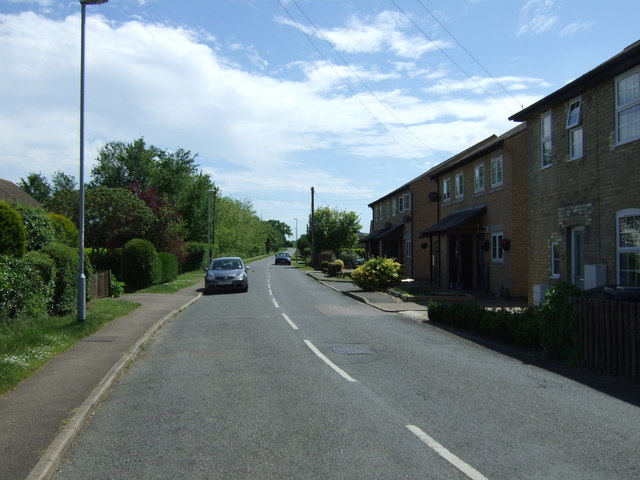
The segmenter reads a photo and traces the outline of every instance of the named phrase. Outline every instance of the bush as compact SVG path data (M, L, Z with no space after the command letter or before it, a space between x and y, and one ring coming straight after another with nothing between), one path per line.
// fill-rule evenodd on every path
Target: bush
M122 250L120 247L102 252L92 252L91 259L93 265L96 271L102 272L110 270L112 275L120 276Z
M182 268L183 272L199 270L206 268L208 260L208 246L206 243L190 242L187 245L187 253Z
M116 298L120 297L124 292L124 283L117 280L116 276L112 274L110 277L111 281L110 283L110 287L111 297Z
M337 261L329 262L327 265L327 274L332 277L338 276L342 271L344 264L342 260L335 260Z
M580 335L578 318L568 301L570 297L583 297L583 292L574 285L567 282L561 282L550 287L547 291L539 310L540 322L540 338L543 351L549 356L559 358L570 364L580 364L582 360L582 351L580 343Z
M159 277L156 277L156 283L165 283L174 280L178 277L179 271L179 264L178 260L176 256L170 253L164 252L158 252L158 264L160 267Z
M21 214L26 232L27 250L39 250L48 244L53 242L55 238L54 230L50 219L46 211L42 208L33 206L18 202L11 202L11 205Z
M28 303L28 296L32 290L29 281L24 262L22 260L4 255L0 257L0 322L7 323L19 316L25 311Z
M55 284L52 302L52 310L54 314L64 315L73 312L77 305L78 262L78 252L73 248L63 244L57 243L51 243L43 248L42 252L51 257L55 265ZM90 281L85 268L86 282ZM85 266L89 262L85 257Z
M0 255L8 255L20 258L26 251L26 232L22 218L20 213L6 202L0 202Z
M158 256L155 248L152 243L147 240L141 239L132 239L122 248L121 267L121 276L126 285L135 288L143 288L153 284L157 274Z
M355 284L364 290L384 290L394 285L399 282L400 278L401 265L393 259L382 257L375 257L366 262L365 264L355 269L352 273L352 279Z
M33 300L36 302L35 309L44 311L49 314L54 312L54 295L56 283L56 266L52 258L41 251L33 251L28 253L23 257L30 280L30 288L33 293Z
M49 217L54 234L54 241L68 245L72 247L78 247L79 241L79 233L78 229L72 221L67 217L63 215L55 213L49 213Z
M339 259L346 265L350 267L354 267L356 260L363 257L358 255L358 253L353 249L349 250L342 250L338 256Z

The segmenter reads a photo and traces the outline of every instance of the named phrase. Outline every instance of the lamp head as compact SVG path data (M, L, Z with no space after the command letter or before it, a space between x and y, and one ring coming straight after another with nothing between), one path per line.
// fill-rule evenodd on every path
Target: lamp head
M108 0L79 0L82 6L83 5L96 5L103 4L108 2Z

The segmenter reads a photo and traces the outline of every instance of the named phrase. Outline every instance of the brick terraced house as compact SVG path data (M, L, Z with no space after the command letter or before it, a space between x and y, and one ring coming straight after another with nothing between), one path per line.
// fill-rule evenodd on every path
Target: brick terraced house
M570 83L509 118L527 124L527 177L529 285L530 303L538 304L550 284L565 279L586 290L605 285L640 286L640 41Z

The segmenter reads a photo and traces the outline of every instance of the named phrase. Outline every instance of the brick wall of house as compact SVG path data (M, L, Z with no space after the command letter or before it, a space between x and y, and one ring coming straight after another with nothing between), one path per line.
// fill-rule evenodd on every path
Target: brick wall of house
M574 228L584 228L585 241L584 264L606 264L606 283L617 283L616 234L616 212L628 208L640 208L640 142L636 141L621 145L615 145L615 80L611 78L581 93L584 156L575 160L569 160L569 140L566 122L570 100L551 107L553 152L552 166L541 169L540 116L528 118L528 148L529 152L528 173L529 237L529 286L552 283L561 280L571 281L571 233ZM551 279L551 242L558 242L560 250L560 275Z

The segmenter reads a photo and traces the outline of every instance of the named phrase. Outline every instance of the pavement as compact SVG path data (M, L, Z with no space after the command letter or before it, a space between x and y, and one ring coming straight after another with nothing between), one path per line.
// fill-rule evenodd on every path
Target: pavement
M201 297L199 286L195 285L173 294L127 294L120 298L141 304L135 311L112 322L64 353L57 356L31 377L0 398L0 457L2 461L0 480L47 480L52 477L74 440L119 376L135 358L144 345L162 325ZM318 271L306 273L328 287L385 312L403 313L419 321L427 320L427 307L418 303L406 302L386 293L361 291L348 280L335 278Z

